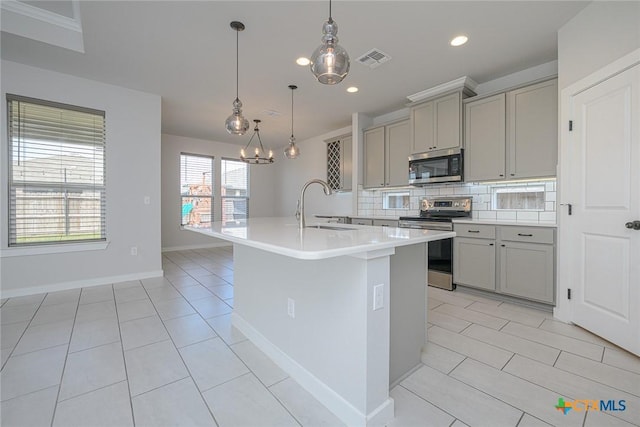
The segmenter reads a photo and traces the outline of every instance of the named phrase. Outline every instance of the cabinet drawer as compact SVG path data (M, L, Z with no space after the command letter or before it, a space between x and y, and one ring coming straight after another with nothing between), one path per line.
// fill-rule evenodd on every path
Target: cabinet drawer
M532 227L506 226L502 226L500 229L500 236L501 240L510 241L548 244L554 244L554 228Z
M465 237L478 238L495 239L495 226L486 225L464 224L454 224L454 229L457 237Z

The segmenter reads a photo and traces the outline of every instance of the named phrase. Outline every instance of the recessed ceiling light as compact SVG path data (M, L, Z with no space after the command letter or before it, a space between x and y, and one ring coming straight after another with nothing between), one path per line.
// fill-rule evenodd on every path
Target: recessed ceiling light
M455 37L450 41L450 45L453 46L460 46L464 44L468 41L468 37L464 35L460 35Z
M310 64L310 60L308 58L304 57L301 57L296 60L296 63L301 66L306 66Z
M357 87L353 86L347 88L347 92L352 93L358 92L359 89Z

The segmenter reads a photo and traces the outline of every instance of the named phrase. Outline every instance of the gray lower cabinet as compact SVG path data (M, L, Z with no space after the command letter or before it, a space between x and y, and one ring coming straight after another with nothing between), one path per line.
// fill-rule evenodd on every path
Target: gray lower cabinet
M555 229L542 227L470 225L471 224L454 224L454 230L458 236L454 240L453 282L458 284L545 303L555 303Z
M496 256L495 245L495 240L490 239L476 238L457 237L454 239L453 274L455 283L484 289L494 291L496 290L495 269L495 260Z
M499 291L505 294L550 303L554 303L554 249L553 245L546 244L503 241L500 245L499 266L500 275L499 286Z

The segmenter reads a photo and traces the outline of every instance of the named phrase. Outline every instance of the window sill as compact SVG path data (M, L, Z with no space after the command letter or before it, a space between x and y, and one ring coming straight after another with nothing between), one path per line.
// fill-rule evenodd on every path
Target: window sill
M40 255L62 253L79 252L84 251L103 250L107 248L110 242L106 241L104 242L78 243L57 245L34 246L30 247L5 248L0 250L0 258L21 256Z

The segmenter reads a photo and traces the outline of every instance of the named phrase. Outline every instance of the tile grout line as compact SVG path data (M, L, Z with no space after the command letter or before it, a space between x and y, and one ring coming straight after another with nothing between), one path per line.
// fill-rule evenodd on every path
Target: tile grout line
M73 331L75 328L76 319L80 304L83 289L81 287L81 291L76 304L76 308L73 319L73 323L72 328L67 345L67 349L65 355L62 372L61 371L60 379L53 412L51 418L50 426L53 427L53 425L58 407L63 380L67 365L69 355L69 351L71 343L73 336Z
M118 331L120 339L120 344L123 363L125 372L125 376L127 385L127 389L129 396L129 403L133 426L135 426L135 414L133 408L133 402L132 398L127 365L124 348L124 344L122 336L121 325L119 320L118 309L118 305L115 298L115 289L112 287L114 302L115 309L116 313L116 322L118 327Z
M30 327L33 320L42 306L43 303L46 298L47 293L43 298L31 317L28 321L28 323L13 347L4 363L0 369L0 371L4 370L5 366L13 355L14 352L17 347L24 336L28 328ZM9 301L9 297L5 303ZM19 322L12 322L15 323L21 323Z
M267 392L271 394L273 397L280 405L296 422L302 426L302 424L289 410L274 393L271 391L270 387L263 383L261 379L259 377L246 363L234 350L231 346L232 345L227 344L222 337L218 336L222 342L240 361L248 370L249 372L228 380L222 383L216 385L206 390L202 390L200 394L206 393L206 392L215 388L244 376L250 374L256 378L265 388ZM197 313L202 319L206 323L211 327L208 323L206 319L196 310ZM190 371L188 367L185 362L185 365L187 368L188 372L190 373ZM290 377L287 374L287 378L284 379L280 381L283 381ZM190 305L190 301L187 300L187 301ZM194 344L197 344L195 343L194 343L189 345L189 346ZM215 317L219 317L217 316L213 316L212 318ZM184 347L188 347L188 346L184 346ZM220 299L223 301L225 300ZM180 353L179 350L178 353ZM273 385L276 383L272 384ZM204 395L203 398L204 400Z
M153 307L165 331L169 337L169 341L171 342L183 365L188 374L188 378L190 378L197 390L203 403L207 409L213 420L216 426L220 425L199 388L188 365L187 364L168 330L164 322L160 316L156 307L152 300L151 302ZM205 321L207 320L202 319L212 330L215 333L214 329ZM148 297L148 291L143 287ZM190 306L191 305L188 300L187 302ZM201 317L197 311L195 312ZM160 387L164 387L166 384ZM191 306L193 307L195 311L195 307Z
M455 424L455 421L459 419L458 417L457 417L453 414L442 408L433 402L430 401L417 394L411 390L407 388L400 383L398 386L401 387L411 394L419 399L424 401L428 403L444 413L452 417L454 420L451 425ZM459 421L463 422L462 420Z

